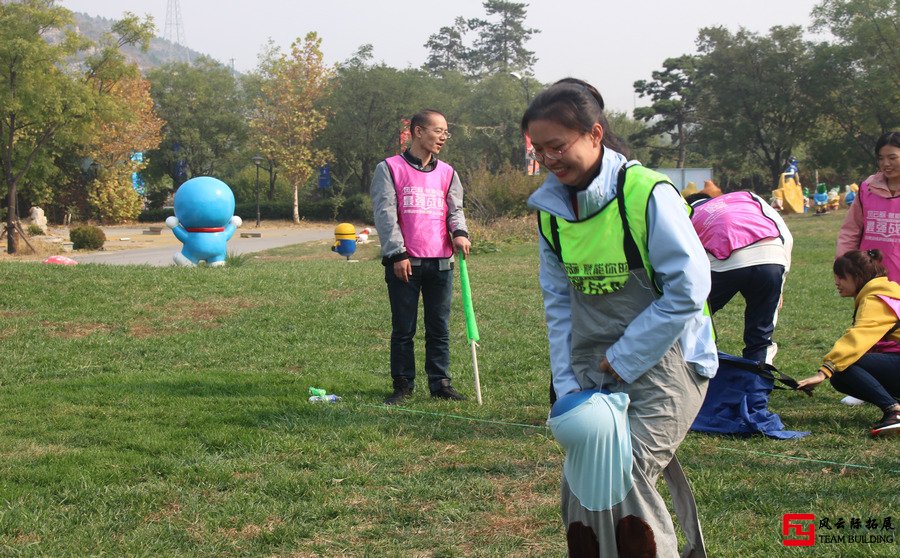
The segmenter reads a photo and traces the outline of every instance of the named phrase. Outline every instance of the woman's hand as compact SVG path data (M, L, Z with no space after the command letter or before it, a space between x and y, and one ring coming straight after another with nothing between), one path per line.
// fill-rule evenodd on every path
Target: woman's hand
M826 378L825 374L820 371L814 375L804 379L798 381L798 389L808 388L809 392L814 387L823 382Z
M610 374L617 382L623 382L622 378L618 375L611 365L608 360L604 357L599 366L601 372Z

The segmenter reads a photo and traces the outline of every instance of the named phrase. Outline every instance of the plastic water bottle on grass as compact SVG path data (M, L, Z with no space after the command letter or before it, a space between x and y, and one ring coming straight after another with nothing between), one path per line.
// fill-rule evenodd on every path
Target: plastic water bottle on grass
M321 388L309 387L308 392L310 396L309 398L309 402L327 402L331 403L336 402L341 400L340 397L333 394L328 394L326 390Z
M328 394L324 395L315 395L309 397L309 402L329 402L331 403L340 401L342 399L338 396L333 394Z

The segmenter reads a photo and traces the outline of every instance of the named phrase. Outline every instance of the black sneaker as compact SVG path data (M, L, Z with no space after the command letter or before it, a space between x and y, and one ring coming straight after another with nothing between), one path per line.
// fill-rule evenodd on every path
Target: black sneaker
M886 411L881 422L873 426L871 433L872 436L883 436L900 434L900 410Z
M413 387L409 385L405 385L401 386L395 386L392 394L384 400L384 405L396 405L401 403L412 395Z
M443 385L438 389L431 392L431 397L434 398L445 399L449 400L464 401L468 399L459 393L450 385Z

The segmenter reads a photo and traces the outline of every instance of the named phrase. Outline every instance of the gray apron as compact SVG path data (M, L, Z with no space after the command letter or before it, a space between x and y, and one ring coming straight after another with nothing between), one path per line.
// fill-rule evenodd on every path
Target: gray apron
M628 393L631 403L627 412L633 449L633 487L622 502L607 510L593 511L584 508L569 488L564 476L561 487L563 520L568 534L571 555L586 555L583 550L573 550L573 533L577 536L593 531L600 556L618 556L616 533L630 522L642 523L631 518L620 525L620 519L634 515L646 525L637 530L650 528L656 548L656 557L667 558L679 556L673 522L665 503L656 488L658 477L662 472L672 496L673 505L687 541L681 556L685 558L705 558L706 554L695 502L686 478L674 454L687 433L704 399L708 381L694 372L684 358L677 342L667 351L662 359L633 383L616 382L610 375L601 373L599 366L608 348L620 338L629 324L658 297L644 269L633 270L622 290L606 295L587 295L569 286L572 303L572 367L582 389L606 388L610 391ZM620 532L620 538L637 539L627 529ZM619 540L620 545L628 546L630 540Z

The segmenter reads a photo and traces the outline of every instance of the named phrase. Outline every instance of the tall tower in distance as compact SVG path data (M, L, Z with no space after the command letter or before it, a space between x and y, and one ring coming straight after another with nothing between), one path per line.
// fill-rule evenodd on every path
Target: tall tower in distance
M164 32L163 38L176 45L184 46L184 42L185 36L181 13L179 0L168 0L167 5Z

